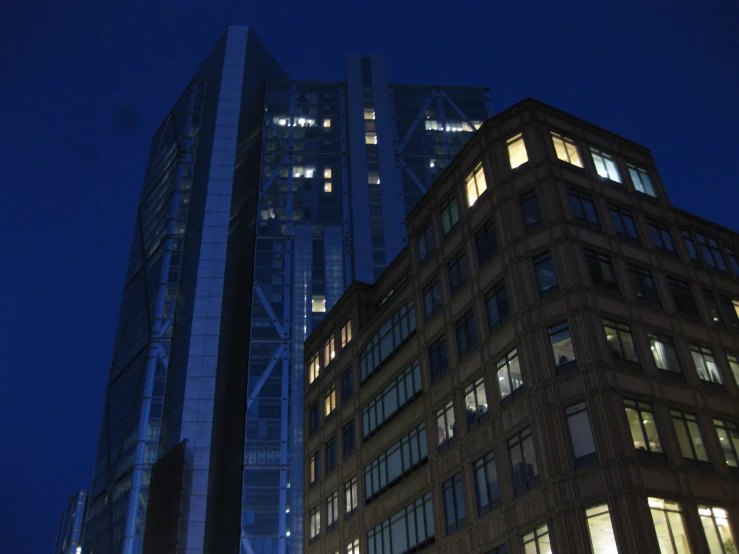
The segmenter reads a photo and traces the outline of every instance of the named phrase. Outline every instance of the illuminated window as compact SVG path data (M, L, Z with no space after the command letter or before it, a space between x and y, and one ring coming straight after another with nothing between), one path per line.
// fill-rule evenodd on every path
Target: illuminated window
M734 377L736 383L739 387L739 360L736 355L728 354L727 357L728 363Z
M380 184L380 180L379 173L377 172L369 172L368 175L368 184L375 185L376 185Z
M309 521L309 537L311 543L317 540L320 534L320 507L316 506L310 510Z
M669 373L668 375L678 376L684 379L682 369L673 340L669 337L652 333L648 333L648 337L650 344L650 348L656 365L659 370Z
M714 419L714 423L727 466L734 468L739 468L739 425L735 422L725 421Z
M320 358L318 354L316 354L310 359L309 366L309 384L313 383L320 375Z
M612 156L604 152L591 147L591 154L596 170L600 177L620 183L622 182L617 166Z
M365 108L364 111L364 119L367 120L374 120L375 118L375 113L374 109L370 108L369 109Z
M327 418L332 415L335 410L336 410L337 402L336 403L337 396L335 387L332 387L330 391L325 395L324 401L325 417Z
M645 170L631 164L627 164L628 171L635 189L642 193L653 197L657 196L648 174Z
M472 207L481 194L487 189L484 172L481 164L479 164L472 173L469 174L466 180L466 186L468 205Z
M357 480L356 476L345 482L344 488L345 490L345 519L351 518L357 510L358 502L358 495Z
M696 415L682 410L671 409L670 412L682 454L685 461L691 462L698 468L702 461L708 469L710 467L708 457Z
M513 349L502 358L496 362L496 366L501 398L501 405L505 406L514 400L520 397L524 392L524 382L517 353L517 349Z
M655 415L651 404L634 400L624 399L624 406L635 450L639 453L643 454L643 457L650 458L657 456L664 459L664 456L658 431L655 419Z
M325 179L329 179L332 178L332 168L330 167L325 167L324 170L323 175Z
M325 181L324 184L324 192L328 193L332 192L332 182L330 181Z
M722 380L719 372L711 349L697 345L689 344L690 353L700 379L705 382L722 385Z
M359 543L359 541L360 540L356 539L346 544L346 554L360 554Z
M312 312L317 313L326 312L326 303L324 295L313 295L312 300Z
M603 319L603 325L609 349L614 359L635 363L639 363L630 327L628 324L622 323L607 319Z
M326 128L330 128L331 126L331 119L329 118L327 118L323 120L323 127Z
M487 419L488 413L488 406L483 379L479 378L465 388L465 405L468 428L470 431Z
M316 450L311 456L309 460L309 481L311 485L315 485L318 481L320 477L320 453Z
M524 141L522 134L518 134L507 141L508 152L511 169L514 169L529 161Z
M619 551L616 542L612 523L607 503L591 507L585 510L593 554L617 554Z
M305 178L313 178L315 170L315 168L310 167L306 167L305 170Z
M365 135L365 143L369 145L376 145L377 143L377 136L375 132L366 132Z
M552 554L553 552L549 536L547 524L543 524L530 532L523 535L524 554Z
M552 141L558 158L559 159L582 168L583 166L578 149L573 139L566 137L554 132L551 132Z
M335 339L333 335L325 342L324 348L324 365L327 366L335 357L336 352L335 351Z
M679 503L673 501L652 497L648 497L648 503L657 539L660 549L660 554L688 554L692 551L684 528L684 524Z
M450 401L442 408L436 412L437 432L437 442L439 451L443 450L456 441L456 430L455 419L452 402Z
M735 543L728 520L728 512L722 508L699 505L698 511L709 548L710 554L731 554L736 551Z
M327 523L326 528L327 532L329 532L336 528L338 524L338 492L334 492L328 496L326 500L326 510L327 514L326 523Z
M352 340L352 332L351 319L347 319L341 326L340 332L341 340L341 344L342 348Z

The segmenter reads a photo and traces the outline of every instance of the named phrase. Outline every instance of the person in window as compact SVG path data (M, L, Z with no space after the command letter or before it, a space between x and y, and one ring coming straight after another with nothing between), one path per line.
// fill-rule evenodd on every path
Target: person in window
M569 361L568 357L564 355L560 355L558 361L558 365L561 365L568 362Z

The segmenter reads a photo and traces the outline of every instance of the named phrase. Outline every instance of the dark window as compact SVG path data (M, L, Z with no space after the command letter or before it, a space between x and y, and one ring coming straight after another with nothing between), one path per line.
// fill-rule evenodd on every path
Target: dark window
M484 226L475 236L475 242L478 264L480 267L493 258L497 251L497 240L493 221L489 220Z
M681 234L683 238L686 248L688 251L689 256L693 261L698 262L700 261L694 240L688 230L682 230Z
M578 222L600 227L600 224L596 208L592 196L587 193L573 189L569 189L569 195L570 203L572 208L574 217Z
M508 440L508 448L514 485L515 496L518 496L538 486L540 482L534 448L532 435L530 427L516 434Z
M451 478L442 483L442 494L444 505L444 509L446 530L446 534L449 535L465 527L466 523L466 514L464 504L463 488L461 478L461 473L457 473Z
M705 262L708 266L724 271L728 271L723 255L717 241L712 237L696 232L695 235Z
M353 397L354 390L353 377L353 373L351 367L342 373L342 403L346 406Z
M358 482L356 477L352 477L349 481L345 482L344 488L345 490L345 519L350 519L357 509L358 503L358 490L357 486Z
M326 510L327 514L326 529L327 532L331 532L337 527L338 523L338 515L339 511L338 504L338 492L335 491L329 495L326 500Z
M504 408L516 399L521 397L525 391L523 378L517 353L517 349L513 349L496 363L496 369L501 398L501 404Z
M678 439L682 455L687 465L703 469L711 469L711 465L709 461L705 445L696 416L695 414L671 408L670 412Z
M460 251L448 264L448 269L450 284L450 291L452 295L459 291L466 283L468 279L468 270L465 253Z
M648 337L650 344L650 348L657 368L663 372L665 376L676 377L680 380L684 380L683 372L675 346L674 342L670 337L653 333L648 333Z
M525 231L528 232L543 226L544 222L543 217L536 192L531 192L520 197L519 201L523 218Z
M719 298L724 309L724 313L728 325L735 329L739 329L739 301L723 296Z
M355 437L354 420L352 419L347 423L343 426L342 439L343 456L343 460L347 460L353 453L355 449Z
M597 463L597 456L595 444L585 402L582 402L565 408L565 414L569 431L575 467L578 468L583 467Z
M394 416L421 393L422 381L419 361L417 359L388 385L372 400L362 410L362 424L363 438L367 438Z
M459 360L463 358L472 351L477 344L477 337L473 311L469 310L455 324L458 353Z
M576 359L569 327L567 321L553 326L548 329L549 338L551 343L553 356L557 374L562 374L576 367Z
M629 399L624 399L624 406L635 450L639 456L648 459L654 459L665 461L666 457L663 452L656 422L655 415L652 405L648 403Z
M733 249L729 248L730 247L725 247L724 249L728 260L733 270L735 275L739 276L739 262L736 257L734 253Z
M632 286L634 290L637 300L642 303L658 308L663 308L657 286L650 270L636 266L629 266L628 270Z
M432 383L439 381L448 371L448 361L445 337L441 336L428 347L429 365Z
M501 498L497 473L494 455L491 452L473 463L475 485L477 500L478 515L482 516L500 507L501 503Z
M423 290L423 295L425 316L427 320L435 314L441 305L441 291L438 279L434 278L427 284Z
M319 403L317 402L311 406L309 412L309 435L313 435L320 427L320 418Z
M714 324L718 326L724 327L724 324L719 307L718 302L715 296L712 292L708 290L704 290L704 299L708 308L709 318L710 323Z
M668 287L670 290L677 310L682 313L700 318L700 315L690 286L688 283L669 277L667 279Z
M457 200L456 196L452 196L441 206L441 217L444 236L446 235L456 226L460 219Z
M450 400L440 409L436 411L437 437L437 443L439 452L444 450L456 441L456 428L455 417L453 409L453 404Z
M593 287L599 290L616 294L620 293L612 262L609 256L590 250L585 250L584 252L587 265Z
M651 236L656 248L664 250L670 253L676 253L675 245L668 227L665 223L652 220L648 220L648 226Z
M366 532L368 554L409 554L420 550L433 542L435 537L434 522L434 513L432 496L430 492L417 499L399 511ZM346 554L359 554L359 548L350 552L348 550Z
M325 463L326 468L325 470L327 476L330 473L335 469L336 465L337 456L336 437L332 436L326 443L325 448Z
M509 550L507 544L505 543L495 547L491 550L486 552L485 554L509 554Z
M642 193L656 198L657 195L647 171L632 164L627 164L628 171L635 189Z
M603 324L606 337L609 348L614 359L635 363L638 363L638 358L636 352L631 330L629 325L611 320L603 319Z
M370 338L362 349L359 356L360 366L360 375L361 383L365 382L389 356L395 352L416 330L416 315L414 302L410 301L386 319L378 331Z
M468 430L472 430L482 422L486 420L488 415L488 406L483 379L479 378L465 388L465 406Z
M421 261L425 260L428 255L433 252L435 246L434 245L433 232L432 225L429 223L421 232L418 238L418 242L419 260Z
M614 228L616 233L627 238L639 241L639 236L634 218L631 211L627 209L613 204L609 204L609 208Z
M365 504L369 503L399 481L406 475L428 460L428 444L425 423L422 423L365 466L364 470L365 496Z
M499 326L503 325L509 319L509 305L503 279L490 290L486 296L486 302L488 321L491 331Z
M533 258L534 267L540 296L543 298L559 292L559 287L557 277L556 269L550 252L547 252Z

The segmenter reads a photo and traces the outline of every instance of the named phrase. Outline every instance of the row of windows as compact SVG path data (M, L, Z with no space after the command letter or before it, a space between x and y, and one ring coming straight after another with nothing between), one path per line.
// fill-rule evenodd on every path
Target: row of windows
M367 532L367 542L369 554L403 554L420 549L434 540L435 534L433 516L433 505L431 494L428 493Z
M369 340L360 353L360 381L364 382L397 348L401 346L416 329L416 319L414 302L410 301L391 316Z
M421 392L422 384L419 360L415 360L412 364L399 375L380 393L362 409L362 428L363 438L366 439L370 436L415 398Z
M322 367L327 367L336 355L335 336L332 334L325 342L321 353L316 353L310 357L308 364L308 379L310 385L320 376ZM342 349L352 340L352 328L351 319L346 319L341 324L339 333L340 343ZM323 361L320 358L322 353Z

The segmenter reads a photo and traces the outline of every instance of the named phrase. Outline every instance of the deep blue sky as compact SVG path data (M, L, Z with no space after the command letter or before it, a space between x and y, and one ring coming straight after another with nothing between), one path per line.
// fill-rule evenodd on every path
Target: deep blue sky
M0 535L5 552L42 553L51 551L58 517L68 495L89 485L121 289L150 136L184 88L193 72L228 24L249 24L295 80L342 80L345 52L386 53L391 82L490 86L496 112L530 95L652 148L663 179L675 205L737 230L739 155L739 4L732 1L583 1L575 2L417 1L211 2L187 0L4 1L0 22L0 311Z

